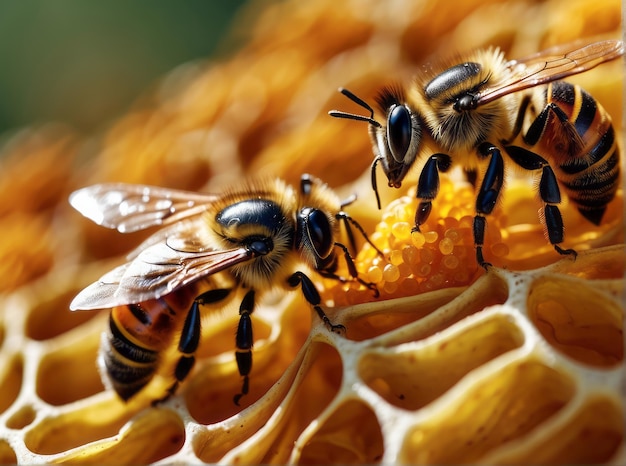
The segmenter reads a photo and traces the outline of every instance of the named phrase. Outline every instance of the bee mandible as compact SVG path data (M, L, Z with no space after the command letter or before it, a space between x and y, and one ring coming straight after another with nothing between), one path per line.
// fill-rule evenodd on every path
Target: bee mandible
M416 210L414 232L427 220L439 189L439 172L445 172L454 164L461 165L477 188L473 231L477 262L486 269L491 265L482 257L487 216L491 214L500 196L504 181L504 152L518 167L541 174L537 189L543 205L542 215L548 239L559 254L576 256L576 250L562 248L564 229L560 208L561 188L583 216L595 225L600 224L608 203L615 197L620 173L619 152L610 116L593 97L578 86L561 80L566 77L586 71L623 55L623 42L616 40L607 40L584 45L562 45L548 49L523 59L507 61L499 49L478 50L451 62L443 62L424 69L409 87L391 86L383 88L376 100L385 118L384 124L377 121L371 106L348 90L339 89L344 95L368 111L368 116L333 110L331 116L368 122L375 159L371 167L372 185L380 209L380 200L376 183L376 165L381 165L391 187L399 188L408 171L418 158L426 159L418 180L416 196L420 201ZM486 165L482 178L477 180L479 165L483 160Z

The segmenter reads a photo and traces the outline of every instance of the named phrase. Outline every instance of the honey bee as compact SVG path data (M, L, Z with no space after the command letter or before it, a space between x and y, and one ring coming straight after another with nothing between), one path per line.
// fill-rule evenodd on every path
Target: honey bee
M125 401L138 394L157 374L172 382L162 399L171 395L192 369L201 334L201 306L222 305L239 289L243 295L239 309L240 317L235 340L238 370L243 379L241 392L234 397L235 404L248 392L252 358L253 335L251 317L259 293L277 286L288 288L300 287L304 297L331 331L344 331L344 326L332 324L321 306L321 297L311 278L297 267L303 264L325 277L343 281L347 279L337 275L338 251L344 256L351 278L376 292L375 286L359 278L347 246L337 240L343 223L352 248L354 244L352 225L369 241L361 226L342 209L355 199L342 202L328 186L312 176L304 175L301 179L299 191L279 180L250 182L222 195L202 194L133 184L101 184L78 190L70 196L71 206L99 225L127 233L155 226L163 226L128 256L128 262L114 269L80 292L71 303L70 310L90 310L111 308L108 331L104 334L100 349L99 364L105 383ZM176 362L165 368L162 354L176 346Z
M538 189L543 208L542 217L549 241L560 254L576 256L576 250L560 248L564 238L563 220L558 206L561 201L560 187L583 216L595 225L600 224L608 203L615 197L620 173L618 148L610 116L592 96L576 85L561 81L565 77L580 73L623 55L623 43L615 39L588 44L557 46L519 60L506 61L502 52L494 48L475 51L460 59L425 68L408 88L390 86L383 88L376 100L385 118L384 124L377 121L371 106L346 89L339 89L344 95L368 111L370 115L360 115L334 110L328 113L332 116L368 122L375 157L371 168L372 184L380 210L380 200L376 183L376 166L380 163L391 187L399 188L408 171L418 158L426 159L418 180L416 196L420 200L415 216L415 232L427 220L439 188L439 172L445 172L454 164L462 166L471 181L478 187L473 228L477 262L486 269L491 265L483 257L486 217L492 212L500 196L504 180L504 153L520 168L540 174ZM477 179L481 162L487 165L481 179Z

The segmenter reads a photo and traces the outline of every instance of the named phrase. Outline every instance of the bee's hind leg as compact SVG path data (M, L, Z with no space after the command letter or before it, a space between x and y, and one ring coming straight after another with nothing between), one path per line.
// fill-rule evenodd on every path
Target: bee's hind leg
M193 301L192 305L187 314L180 337L178 345L178 351L182 354L176 365L174 371L175 382L168 389L165 396L160 399L156 400L152 403L154 405L165 401L175 393L179 385L189 374L195 363L195 353L199 345L201 333L201 319L199 306L218 302L226 298L232 289L212 289L200 295Z
M186 317L181 334L178 346L178 351L182 354L176 365L174 371L174 375L175 381L167 390L163 397L153 401L151 405L155 406L169 399L177 390L179 385L187 376L191 370L195 362L195 358L194 354L198 346L201 332L199 304L195 299Z
M254 302L255 294L254 290L249 290L245 295L240 306L239 314L240 318L236 334L236 352L235 354L239 373L243 378L242 388L240 393L234 396L233 401L239 407L239 401L243 396L248 394L249 388L249 376L252 366L252 358L253 336L252 322L250 316L254 309Z
M537 154L522 147L516 146L507 146L505 148L510 157L519 165L526 170L542 170L539 186L539 192L541 200L545 204L543 212L548 239L558 253L564 255L572 255L575 259L577 252L573 249L563 249L558 245L563 242L564 236L564 227L561 213L558 206L561 201L561 196L557 180L555 175L547 160Z

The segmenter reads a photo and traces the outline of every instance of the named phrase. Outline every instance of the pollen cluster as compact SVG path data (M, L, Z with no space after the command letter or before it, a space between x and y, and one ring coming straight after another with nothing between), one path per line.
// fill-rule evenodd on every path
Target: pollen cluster
M475 195L471 186L465 182L454 186L450 179L445 178L437 201L436 213L416 232L414 228L415 212L418 206L414 188L410 189L407 195L397 198L382 211L381 218L370 238L382 255L367 242L356 258L360 272L366 281L375 284L382 299L393 297L408 296L448 287L468 285L480 271L476 261L472 231ZM501 216L495 216L486 236L489 255L498 258L507 254L507 247L501 238ZM373 299L372 293L357 286L351 286L346 294L341 287L337 287L333 297L336 304L352 304Z
M370 182L372 154L366 123L332 118L326 113L347 104L337 90L340 85L371 101L381 86L406 81L429 59L476 47L501 46L507 58L521 57L566 41L621 37L621 2L576 0L439 2L434 0L267 2L253 0L233 34L246 35L246 45L221 62L186 64L168 74L139 107L119 118L98 142L54 125L20 131L3 143L0 176L0 228L2 232L0 282L0 463L190 464L194 463L527 464L625 464L624 397L624 286L623 189L608 207L601 226L590 225L565 198L560 206L565 225L565 247L577 249L577 258L559 256L545 236L536 180L508 170L501 199L488 217L483 256L493 265L487 271L477 264L472 228L476 199L472 185L454 173L442 174L440 189L427 222L413 232L419 162L398 190L387 187L378 174L382 208L378 211ZM149 233L122 234L93 225L68 206L68 193L90 184L112 180L218 193L250 176L279 177L296 186L303 172L322 178L343 198L356 193L358 200L344 208L381 252L362 240L353 256L360 279L373 284L378 294L351 278L340 252L339 272L347 281L322 278L311 271L331 323L345 326L345 333L332 333L297 290L266 295L253 313L254 357L249 392L237 407L232 400L242 387L234 355L239 302L204 309L197 363L175 396L153 406L147 392L125 403L103 385L96 362L109 310L69 312L69 303L80 290L124 261L126 255ZM622 65L618 60L572 78L603 104L619 133L622 127ZM162 357L176 356L176 347Z

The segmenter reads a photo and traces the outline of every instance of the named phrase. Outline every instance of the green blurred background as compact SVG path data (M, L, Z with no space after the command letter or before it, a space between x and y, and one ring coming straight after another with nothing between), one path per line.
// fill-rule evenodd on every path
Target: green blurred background
M245 0L212 1L206 0L116 0L96 1L74 0L0 0L0 134L22 126L55 121L65 122L84 133L92 132L123 113L157 79L178 65L189 61L227 52L235 45L232 41L225 43L224 38Z

